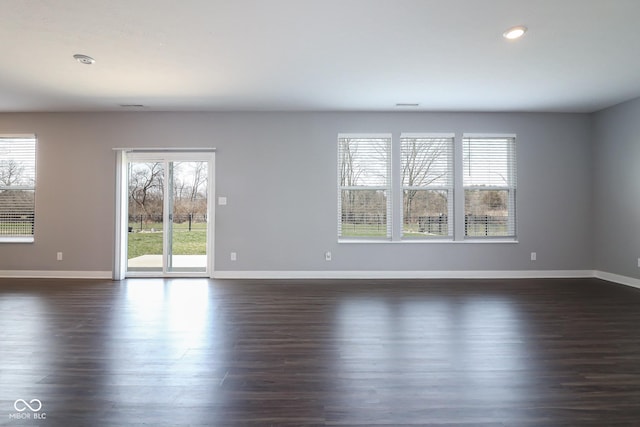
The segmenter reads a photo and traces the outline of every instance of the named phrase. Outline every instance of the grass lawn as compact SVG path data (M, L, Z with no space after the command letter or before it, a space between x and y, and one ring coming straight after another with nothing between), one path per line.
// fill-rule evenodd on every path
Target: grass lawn
M342 237L386 237L386 224L362 224L342 223ZM507 229L506 225L498 224L489 224L488 227L484 224L467 224L468 236L502 236L506 235ZM417 239L442 236L446 236L447 226L443 224L442 235L434 232L439 228L435 225L431 226L432 233L422 232L418 231L418 224L403 224L403 238L413 238Z
M18 222L10 221L4 222L0 221L0 235L18 235L31 236L33 229L33 224L30 222Z
M342 237L386 237L386 224L364 224L342 223ZM438 235L435 233L427 233L418 231L418 224L405 224L403 227L403 238L426 238L436 236ZM437 226L432 226L433 231L437 229ZM443 229L443 232L446 233L446 225Z
M386 237L386 224L362 224L342 223L342 237Z
M206 230L193 230L191 231L178 229L174 229L173 238L173 255L206 255ZM153 255L162 255L163 251L163 232L143 232L137 233L133 232L128 234L128 257L129 259L148 254Z
M467 224L467 236L503 236L507 235L507 226L502 224L491 224L491 223L487 225L483 224Z

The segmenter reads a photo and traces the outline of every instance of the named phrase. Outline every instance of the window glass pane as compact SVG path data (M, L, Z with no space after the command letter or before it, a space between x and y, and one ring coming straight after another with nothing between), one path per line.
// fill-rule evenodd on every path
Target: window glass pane
M127 271L132 272L136 271L157 272L163 272L163 257L164 249L163 245L165 225L164 220L164 190L166 182L165 166L164 162L156 162L133 161L129 163L128 182L128 222L129 230L127 242L128 247L127 252L128 256Z
M506 236L513 235L510 229L509 222L510 215L509 200L509 190L465 190L465 235L470 236Z
M515 185L515 175L514 138L464 138L463 144L464 174L464 186L508 186Z
M34 232L34 198L35 192L32 190L14 190L6 189L0 191L0 236L24 237L33 236Z
M385 190L341 190L341 236L346 237L387 237L387 195Z
M0 239L25 238L29 241L33 241L35 212L35 155L36 139L32 136L18 137L0 136Z
M390 138L341 138L339 142L340 162L340 186L372 186L383 187L388 185L390 162Z
M403 226L403 238L423 238L449 236L449 208L448 191L440 190L403 190L404 217Z
M401 144L402 168L402 185L405 187L419 186L423 187L430 186L448 187L452 184L453 154L453 138L425 137L401 137Z
M339 205L338 218L338 237L356 237L385 238L391 237L390 175L391 161L390 151L391 147L391 137L386 135L374 136L343 136L338 137L338 201Z
M402 237L414 239L440 237L453 237L453 223L448 221L450 217L453 222L453 198L448 195L453 194L453 136L431 136L401 135L401 177L403 189L403 220Z
M474 237L515 237L516 212L515 207L516 178L515 157L515 137L463 137L463 181L465 193L465 236Z

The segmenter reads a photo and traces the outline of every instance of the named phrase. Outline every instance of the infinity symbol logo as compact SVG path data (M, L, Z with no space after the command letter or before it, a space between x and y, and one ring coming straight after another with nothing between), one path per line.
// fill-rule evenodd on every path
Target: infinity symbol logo
M38 412L42 407L42 402L38 399L33 399L28 403L23 399L19 399L14 402L14 407L16 411L21 412L25 411L27 408L33 412Z

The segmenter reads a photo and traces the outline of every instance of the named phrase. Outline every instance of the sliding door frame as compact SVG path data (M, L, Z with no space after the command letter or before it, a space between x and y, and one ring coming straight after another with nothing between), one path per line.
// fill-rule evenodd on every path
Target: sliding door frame
M113 273L113 280L121 280L127 277L206 277L213 278L214 272L215 212L215 149L114 149L116 154L115 235ZM150 274L136 272L132 274L127 272L128 258L127 254L128 246L128 170L130 161L156 161L166 163L182 161L208 162L207 175L208 180L207 185L207 261L206 272L166 272L167 260L167 236L163 235L163 271ZM164 220L166 225L170 213L167 207L169 201L165 199Z

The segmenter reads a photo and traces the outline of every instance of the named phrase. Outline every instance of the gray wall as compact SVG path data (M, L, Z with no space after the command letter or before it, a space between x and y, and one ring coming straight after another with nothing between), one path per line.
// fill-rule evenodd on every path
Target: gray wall
M113 254L115 147L217 147L216 195L228 197L228 205L216 207L216 269L256 271L349 270L577 270L593 269L593 257L590 116L581 114L451 113L63 113L55 114L0 114L0 133L37 133L39 143L36 230L35 244L0 244L0 270L111 271ZM519 244L473 244L455 243L423 244L338 244L336 236L336 137L339 132L391 132L396 140L401 132L434 132L517 133ZM334 253L332 262L323 261L325 250ZM229 261L229 252L238 252L238 262ZM64 251L65 261L56 261L56 251ZM530 262L531 251L537 251L538 261Z
M594 172L593 176L595 227L595 266L598 270L634 278L640 278L640 269L637 264L640 254L640 98L632 101L609 108L594 115Z

